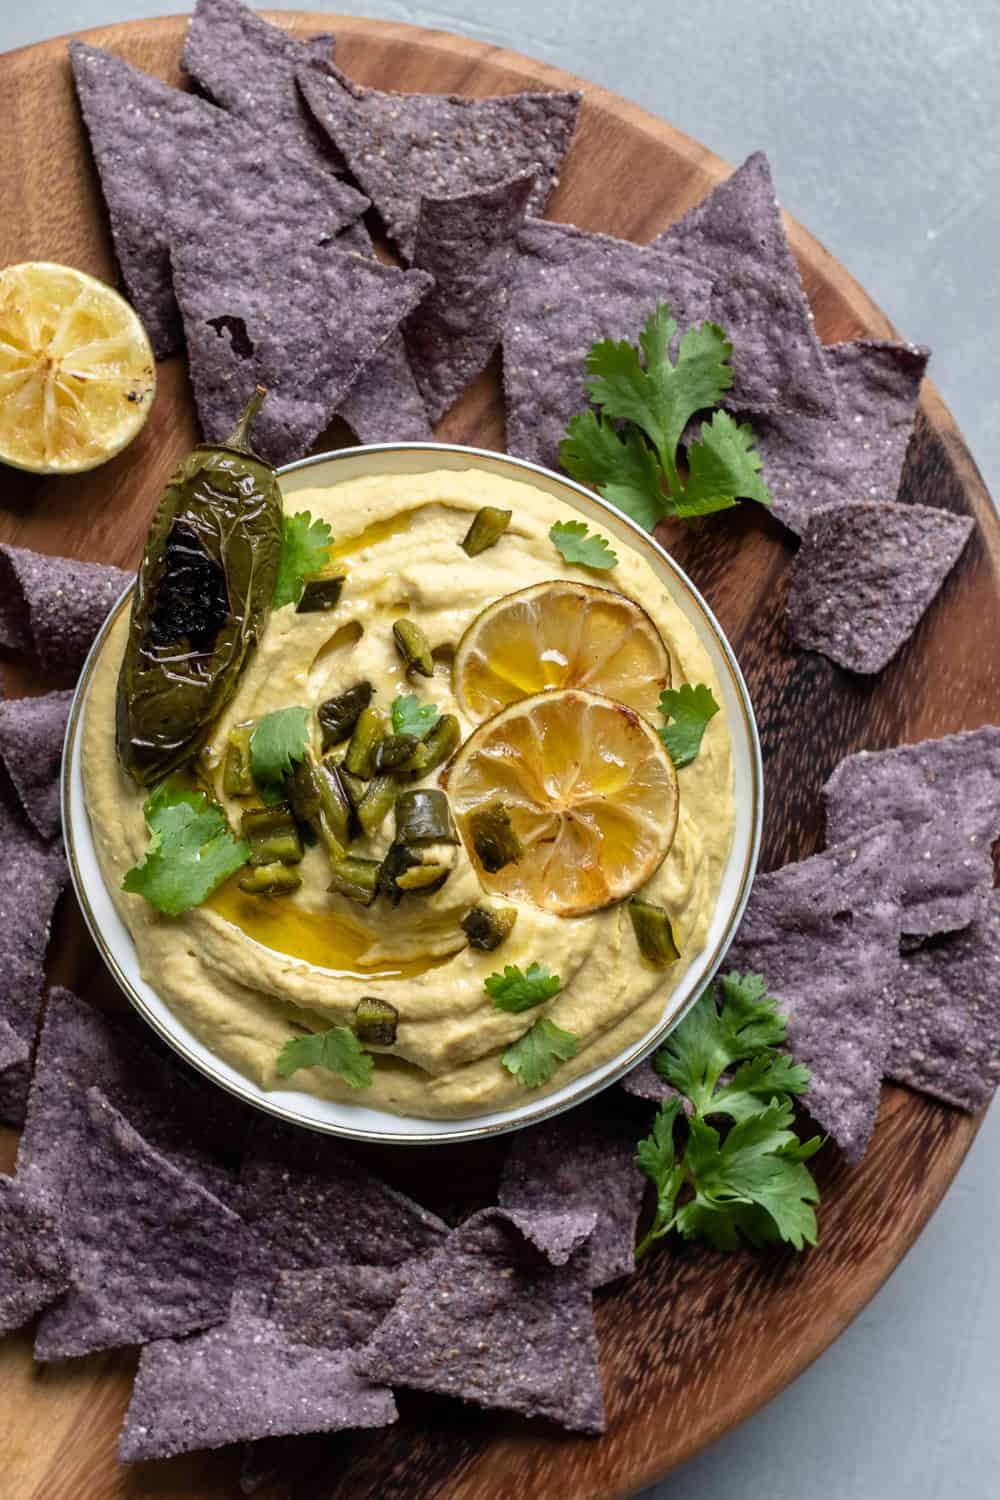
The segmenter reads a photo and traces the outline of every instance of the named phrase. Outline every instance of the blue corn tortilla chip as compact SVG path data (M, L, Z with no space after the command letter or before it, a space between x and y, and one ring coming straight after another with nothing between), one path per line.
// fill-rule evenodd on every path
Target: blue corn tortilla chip
M876 752L862 751L843 759L823 788L828 846L860 837L877 821L892 819L899 826L903 934L917 939L964 928L981 913L986 891L992 884L992 844L1000 835L1000 727L987 725L979 729Z
M392 333L376 356L366 364L340 403L337 413L351 428L360 443L431 441L433 436L425 405L415 380L401 332ZM337 247L375 258L374 246L363 222L359 220L338 235Z
M653 242L657 249L702 264L714 277L710 317L722 326L733 345L732 364L734 379L725 404L745 412L787 410L825 418L839 410L838 392L813 325L813 319L784 229L767 158L760 152L751 155L738 170Z
M503 1209L487 1209L471 1216L432 1257L415 1267L398 1303L356 1357L356 1368L371 1379L455 1397L481 1405L549 1419L573 1431L600 1433L605 1427L585 1248L566 1265L555 1267L528 1240Z
M508 452L552 468L559 467L559 446L570 418L587 406L585 359L594 341L605 338L635 340L656 304L666 301L681 330L702 321L707 314L712 279L696 267L652 249L600 234L588 233L565 224L530 219L519 235L517 259L503 338L503 370Z
M203 1448L284 1435L379 1427L394 1422L397 1414L392 1392L354 1372L352 1351L300 1343L269 1315L269 1291L243 1288L234 1294L227 1322L191 1337L156 1341L143 1350L118 1450L123 1461L165 1457Z
M301 1343L329 1348L352 1348L366 1343L397 1301L408 1280L407 1267L345 1265L278 1272L269 1290L268 1314L273 1323Z
M316 165L333 172L343 167L342 159L313 120L300 95L295 80L296 69L304 65L324 65L333 59L335 37L323 34L302 43L279 25L270 24L239 0L199 0L188 24L181 60L181 67L215 103L283 145L298 148Z
M30 1081L30 1047L27 1042L17 1035L7 1021L0 1017L0 1120L16 1126L23 1122Z
M845 670L867 675L879 673L901 649L936 596L975 529L973 519L918 504L863 502L833 505L813 513L794 564L787 616L788 635L799 648L821 652Z
M0 647L29 657L48 673L77 673L110 609L134 579L133 574L111 566L38 553L0 543Z
M357 378L430 288L431 279L419 271L404 272L359 254L300 240L291 226L262 239L251 233L232 239L224 212L209 220L186 209L170 226L170 250L176 295L182 311L193 387L202 428L208 440L225 438L257 383L270 391L254 427L254 448L277 465L302 457L333 416Z
M589 1240L589 1283L596 1288L633 1271L636 1223L643 1203L645 1180L634 1164L636 1135L633 1122L617 1118L602 1098L513 1136L500 1183L499 1202L505 1209L538 1212L558 1210L595 1214L597 1224Z
M919 391L930 353L926 348L888 341L861 340L825 348L824 355L836 383L840 399L840 413L821 420L798 414L771 413L750 415L762 462L762 474L772 498L771 513L789 530L801 538L816 510L846 501L896 501L903 464L914 423Z
M28 817L43 839L51 840L59 833L61 826L60 795L60 776L63 744L73 691L64 690L33 697L0 702L0 757Z
M359 86L334 67L299 69L298 85L316 120L345 158L352 174L371 199L406 261L412 259L421 196L444 198L484 189L515 175L530 173L536 177L528 212L541 216L555 187L576 126L581 97L577 92L526 93L475 99L450 95L390 93Z
M190 1332L224 1320L249 1241L243 1220L147 1143L97 1087L90 1087L83 1099L86 1134L60 1142L69 1168L64 1195L58 1201L71 1279L69 1291L41 1316L35 1343L35 1358L53 1360Z
M41 1309L53 1302L69 1285L68 1269L57 1215L46 1197L15 1179L0 1175L0 1336L24 1325Z
M437 1247L448 1234L443 1221L367 1171L338 1140L273 1122L258 1121L241 1171L246 1218L260 1242L262 1263L271 1270L350 1265L399 1267Z
M507 312L518 234L523 225L535 178L529 173L489 187L454 197L421 199L412 264L434 276L434 289L406 323L405 336L410 359L431 423L436 423L486 365L499 344Z
M811 1069L812 1079L802 1102L820 1127L833 1137L852 1166L861 1160L874 1128L888 1043L888 1004L898 980L900 920L898 830L889 823L872 832L755 879L742 923L724 964L725 971L755 972L763 975L781 1013L788 1016L788 1051Z
M25 1128L18 1150L18 1175L34 1178L58 1201L67 1194L74 1168L65 1151L66 1141L82 1139L88 1128L83 1106L88 1089L95 1084L147 1142L184 1174L231 1207L238 1204L237 1173L246 1136L247 1108L193 1071L177 1067L151 1034L127 1018L109 1017L63 988L51 990L39 1042Z
M899 981L894 992L891 1019L891 1037L885 1073L891 1078L970 1112L987 1105L1000 1081L1000 891L988 890L981 913L964 930L935 938L902 955Z

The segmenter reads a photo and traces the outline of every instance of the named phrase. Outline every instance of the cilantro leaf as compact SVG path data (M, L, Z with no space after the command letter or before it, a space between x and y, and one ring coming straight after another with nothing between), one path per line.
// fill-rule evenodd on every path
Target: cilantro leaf
M708 723L720 710L708 685L684 683L679 689L667 689L661 692L659 702L660 712L672 722L657 731L675 766L679 769L691 763L697 756Z
M626 427L620 435L616 424L588 409L573 417L567 427L567 437L560 443L560 462L568 474L578 482L589 486L650 532L664 514L665 500L660 469L656 457L636 427Z
M687 426L698 412L713 409L732 385L732 345L719 325L709 322L687 329L678 343L676 362L669 353L678 325L662 303L649 316L636 345L626 340L602 340L593 345L586 359L588 393L600 415L590 409L572 418L560 448L560 461L573 478L592 487L650 531L663 516L693 517L728 508L745 499L770 504L751 427L717 409L701 427L701 437L688 444L686 479L681 472L678 455Z
M256 723L250 739L252 773L264 801L280 800L283 777L292 771L293 763L304 760L308 748L310 710L303 706L291 706L267 714Z
M502 975L494 972L485 979L484 988L493 999L496 1008L515 1013L531 1008L556 995L561 990L561 979L557 976L553 976L546 965L533 961L524 973L518 966L506 965Z
M576 1056L577 1038L571 1033L562 1029L545 1016L537 1020L528 1032L506 1050L501 1059L503 1066L516 1077L521 1084L528 1088L540 1087L551 1078L560 1062Z
M285 1044L278 1058L277 1069L280 1076L287 1077L299 1068L315 1066L323 1067L339 1076L353 1088L370 1087L374 1062L373 1056L363 1049L355 1033L346 1026L335 1026L326 1031L294 1037Z
M731 972L721 979L723 1005L719 1008L711 985L659 1048L654 1058L654 1068L670 1085L689 1098L699 1112L710 1113L721 1075L735 1064L761 1056L773 1059L787 1035L787 1022L777 1011L777 1000L766 995L766 985L760 974Z
M314 521L309 511L284 516L282 543L271 608L279 609L289 604L297 604L302 594L306 578L321 572L328 562L333 538L330 526L319 518Z
M684 1171L677 1161L673 1135L675 1122L681 1109L681 1100L675 1097L664 1101L655 1118L650 1136L638 1143L635 1162L654 1185L657 1195L656 1208L652 1225L636 1250L637 1259L642 1257L653 1242L667 1234L674 1225L676 1199L684 1183Z
M808 1068L795 1062L789 1055L767 1051L741 1064L733 1074L731 1080L717 1089L712 1098L711 1107L713 1114L724 1114L735 1120L744 1119L758 1111L762 1101L769 1101L781 1095L799 1095L807 1090L810 1076Z
M177 915L204 901L210 893L249 859L249 844L233 835L223 809L201 793L169 778L152 792L144 804L144 815L151 837L140 862L126 873L121 884L125 891L143 896L156 909L168 915Z
M809 1170L805 1167L802 1154L812 1155L819 1144L818 1139L802 1144L790 1128L794 1112L790 1103L776 1102L732 1126L725 1139L696 1116L689 1122L689 1140L683 1163L697 1185L697 1197L717 1210L735 1204L753 1206L771 1216L778 1237L797 1248L816 1243L817 1226L813 1205L819 1201L819 1192ZM684 1232L680 1214L678 1228Z
M396 735L412 734L422 738L433 728L439 717L439 711L436 705L432 703L422 704L416 694L395 697L391 706L391 713L393 730Z
M579 565L602 571L614 568L618 562L618 558L605 539L598 535L588 536L588 526L583 521L555 522L549 532L549 537L565 562Z

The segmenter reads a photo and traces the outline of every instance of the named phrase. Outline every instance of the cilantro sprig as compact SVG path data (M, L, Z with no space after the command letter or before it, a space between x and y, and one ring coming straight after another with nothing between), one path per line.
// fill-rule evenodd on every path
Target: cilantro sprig
M552 1077L559 1063L575 1056L578 1043L574 1035L558 1026L547 1017L537 1019L529 1030L503 1053L501 1060L504 1067L515 1076L524 1087L532 1088L540 1087Z
M590 536L587 524L581 521L571 520L564 522L557 522L550 528L549 537L565 562L580 565L599 571L609 570L617 566L618 558L604 537L596 534Z
M433 728L439 717L439 710L434 703L422 703L416 693L396 697L391 704L391 715L393 731L396 735L412 734L422 738Z
M139 863L127 871L121 884L125 891L143 896L154 908L172 917L202 903L216 887L247 862L250 853L249 844L233 835L223 809L200 792L173 778L166 779L146 799L143 810L151 838Z
M340 1077L352 1088L370 1087L374 1062L373 1056L364 1050L354 1031L344 1026L335 1026L323 1032L306 1034L292 1038L283 1047L276 1066L280 1077L288 1077L300 1068L315 1066L324 1068Z
M252 774L265 802L280 800L283 793L283 778L293 770L293 764L304 759L308 750L310 712L309 707L293 705L264 715L255 725L250 740Z
M313 520L310 511L283 516L282 544L271 607L276 610L290 604L297 604L302 595L307 578L321 572L327 564L333 539L330 525L319 519Z
M708 685L684 683L679 689L667 689L661 692L659 700L660 711L669 722L657 731L676 768L680 769L689 764L697 757L705 731L709 722L720 710Z
M637 346L626 340L603 340L594 344L586 360L588 394L598 410L588 409L572 418L559 451L562 465L573 478L589 486L651 531L663 516L695 517L732 507L741 499L770 504L752 429L717 408L700 426L700 437L687 441L687 474L682 474L679 452L685 431L695 414L715 408L732 383L732 345L719 325L707 322L687 330L679 341L676 364L668 352L678 327L667 306L660 303L647 320Z
M816 1243L819 1191L806 1162L822 1147L822 1137L801 1141L794 1129L794 1097L807 1092L810 1070L778 1050L787 1038L787 1024L760 975L731 973L721 979L721 1006L711 986L655 1055L654 1067L678 1093L661 1104L650 1135L637 1146L636 1163L656 1187L657 1200L653 1223L635 1251L639 1260L656 1241L675 1230L686 1239L702 1239L718 1250L736 1249L743 1239L757 1247L783 1241L797 1248ZM683 1120L682 1094L693 1106L690 1118ZM678 1144L677 1127L683 1121L683 1133Z
M525 972L517 965L506 965L502 973L493 973L484 980L484 988L491 997L496 1008L513 1013L518 1013L531 1008L558 994L561 988L560 977L552 975L546 964L531 962Z

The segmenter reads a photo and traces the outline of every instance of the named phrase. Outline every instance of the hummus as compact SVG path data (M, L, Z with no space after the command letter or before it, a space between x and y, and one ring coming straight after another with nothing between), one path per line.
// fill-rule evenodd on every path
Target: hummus
M711 719L696 760L679 772L680 812L674 845L641 894L668 910L682 958L664 971L642 960L624 903L582 917L562 918L521 903L512 935L493 953L467 947L460 919L483 893L464 848L448 881L433 895L405 899L395 910L382 898L368 909L328 891L330 868L322 847L306 850L300 890L283 898L244 895L231 880L203 905L171 919L121 889L122 876L141 858L148 839L141 792L118 766L114 749L114 698L129 623L123 609L96 664L84 717L83 768L86 799L102 873L136 945L143 976L210 1049L265 1089L291 1087L348 1102L420 1117L468 1117L522 1103L530 1094L501 1063L501 1054L543 1014L578 1038L577 1055L559 1066L547 1089L553 1090L628 1048L661 1017L665 996L704 946L735 824L730 743L724 710ZM642 605L658 627L671 657L673 684L704 681L722 701L713 667L691 626L645 559L616 539L618 566L602 574L565 564L547 535L554 521L574 518L568 507L530 485L473 470L367 478L295 493L289 508L324 518L334 530L336 570L348 573L341 601L331 614L276 610L233 700L215 726L203 756L222 803L221 768L230 728L291 704L317 705L364 678L375 684L378 704L412 691L460 718L464 737L475 727L456 707L446 659L431 678L408 682L390 627L403 614L420 624L433 646L453 647L476 615L501 595L556 578L591 583L619 591ZM362 995L383 997L400 1012L396 1044L376 1057L371 1087L357 1091L326 1070L312 1067L280 1079L275 1064L286 1041L303 1031L350 1024ZM526 965L543 960L563 984L557 997L521 1015L498 1010L484 991L484 978L508 964ZM485 504L513 510L511 525L496 546L470 559L458 546L476 512ZM351 853L382 854L389 833L351 846ZM226 811L237 828L241 807L230 801Z

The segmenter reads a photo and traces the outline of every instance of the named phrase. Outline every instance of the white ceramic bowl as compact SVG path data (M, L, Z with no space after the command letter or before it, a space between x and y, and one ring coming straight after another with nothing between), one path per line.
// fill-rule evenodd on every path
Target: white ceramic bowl
M134 945L101 876L84 800L81 771L80 728L93 671L112 621L129 600L126 594L96 639L80 678L70 716L63 764L62 803L66 843L74 888L94 941L122 990L157 1033L187 1061L219 1085L258 1108L289 1121L329 1133L363 1140L405 1144L465 1141L526 1126L567 1109L614 1082L656 1046L696 1000L721 963L741 917L749 892L758 857L763 796L760 750L751 703L735 657L704 600L676 564L654 540L614 507L567 479L527 462L473 448L432 444L389 444L349 449L307 459L280 471L281 487L287 501L299 490L370 475L405 474L474 467L533 484L644 555L695 629L716 670L729 723L734 766L736 819L733 840L704 950L672 989L665 984L663 1016L644 1036L612 1060L576 1078L561 1089L502 1111L455 1121L402 1117L370 1108L327 1101L289 1087L266 1092L210 1051L177 1017L141 975Z

